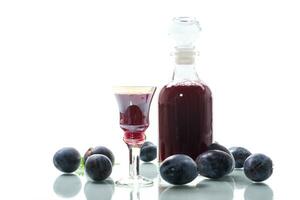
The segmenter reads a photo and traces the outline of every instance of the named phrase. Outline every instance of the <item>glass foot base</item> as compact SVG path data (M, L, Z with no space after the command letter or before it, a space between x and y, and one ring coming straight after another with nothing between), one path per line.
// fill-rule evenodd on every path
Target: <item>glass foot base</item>
M123 178L117 181L116 180L116 185L118 186L131 187L135 186L142 187L149 187L153 185L153 181L149 179L142 176L139 176L136 178L131 177L127 178Z

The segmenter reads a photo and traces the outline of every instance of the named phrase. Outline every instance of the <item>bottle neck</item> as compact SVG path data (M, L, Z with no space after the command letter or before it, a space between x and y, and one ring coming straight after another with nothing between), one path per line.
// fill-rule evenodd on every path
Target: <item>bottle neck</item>
M195 66L195 65L181 65L176 64L175 67L173 74L172 80L175 81L196 81L198 82L200 80L196 71Z
M195 66L195 58L197 54L193 49L191 50L187 49L189 50L182 50L175 52L175 68L173 74L173 81L196 81L198 82L200 80L196 71Z

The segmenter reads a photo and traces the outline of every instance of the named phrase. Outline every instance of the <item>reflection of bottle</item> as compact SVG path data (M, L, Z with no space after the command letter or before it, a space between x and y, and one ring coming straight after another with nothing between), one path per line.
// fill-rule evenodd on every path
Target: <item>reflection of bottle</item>
M159 141L160 161L162 161L169 156L175 154L186 154L195 159L198 155L206 150L208 145L212 143L212 98L210 89L204 84L200 80L195 69L195 57L197 53L195 50L194 43L200 30L199 23L195 19L186 17L181 17L177 18L174 18L170 33L171 36L176 42L174 57L175 55L175 68L172 81L162 88L159 97Z

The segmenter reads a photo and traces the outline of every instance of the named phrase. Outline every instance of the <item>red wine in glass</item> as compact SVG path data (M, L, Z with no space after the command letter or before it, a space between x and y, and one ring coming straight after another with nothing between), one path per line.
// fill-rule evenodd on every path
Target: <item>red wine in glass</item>
M120 122L120 126L124 132L124 141L128 144L132 145L136 144L139 145L143 143L145 138L144 132L148 128L149 124L149 111L150 105L152 98L153 93L146 93L142 94L115 94L119 107Z

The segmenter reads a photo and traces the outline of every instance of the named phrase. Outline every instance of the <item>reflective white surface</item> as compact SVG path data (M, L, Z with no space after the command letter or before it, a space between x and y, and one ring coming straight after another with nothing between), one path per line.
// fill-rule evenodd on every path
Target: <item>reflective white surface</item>
M217 180L206 179L200 176L188 185L180 186L175 186L168 184L159 178L157 165L150 163L142 163L141 168L141 174L146 177L153 179L155 183L153 187L143 188L127 188L115 186L114 179L116 179L123 173L125 173L124 168L118 165L114 167L114 172L110 178L102 182L94 182L90 181L85 177L74 174L64 175L66 174L58 175L53 184L53 189L52 194L53 199L75 199L98 200L127 200L157 200L203 200L233 200L237 199L252 200L274 200L274 192L271 186L273 184L263 183L254 183L247 179L241 170L236 170L231 174L221 179Z
M200 78L209 85L213 93L214 125L214 140L227 147L242 146L254 153L263 153L271 157L274 163L274 174L260 187L249 182L241 176L232 176L235 182L216 183L212 185L199 178L192 184L192 188L163 186L159 187L157 177L153 187L140 189L139 195L142 200L164 199L174 195L183 199L201 199L194 195L209 195L211 199L221 194L223 199L267 199L280 200L299 199L299 172L300 96L299 60L300 51L299 0L254 0L250 1L230 0L201 1L197 0L153 0L149 1L133 0L122 1L118 0L103 1L55 0L48 1L34 0L1 0L0 5L0 150L1 154L0 167L0 200L61 200L67 197L72 200L99 199L108 199L127 200L139 193L127 189L95 184L88 184L85 177L58 177L62 174L53 167L52 158L55 152L62 147L69 146L77 148L82 155L91 146L103 145L111 149L116 156L116 160L124 166L116 166L111 177L114 181L127 174L128 150L122 139L123 133L119 126L118 110L111 86L120 84L147 85L158 85L158 90L152 102L150 117L150 126L147 131L147 139L158 145L158 119L157 102L159 90L171 79L173 68L173 58L168 55L172 49L167 33L170 20L176 16L194 16L200 21L202 30L198 45L200 54L197 68ZM154 171L145 171L146 175L155 178ZM189 189L189 193L181 192Z

